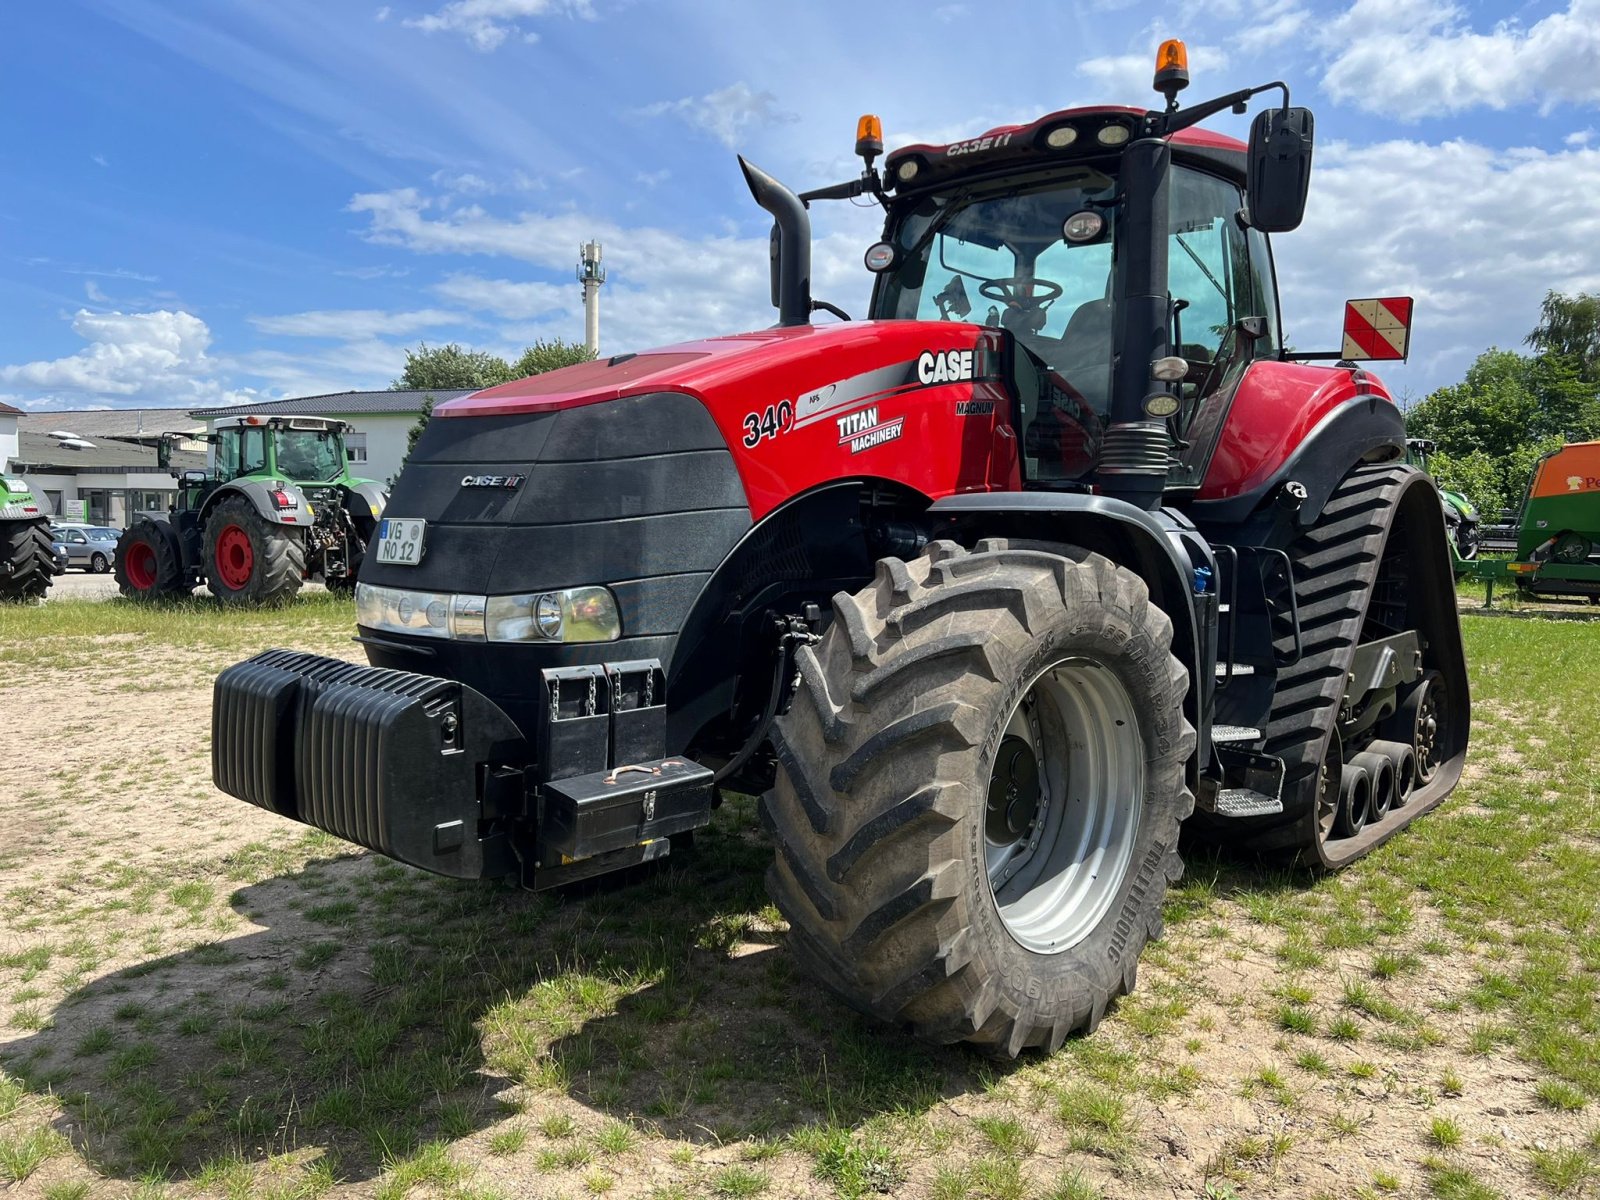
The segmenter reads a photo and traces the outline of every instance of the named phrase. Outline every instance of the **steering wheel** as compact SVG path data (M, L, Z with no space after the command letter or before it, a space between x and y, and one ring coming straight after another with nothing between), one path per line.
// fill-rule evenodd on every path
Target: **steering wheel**
M980 295L989 299L1002 302L1010 306L1033 306L1040 307L1060 297L1064 289L1058 284L1050 280L1031 277L1013 276L986 280L979 287Z

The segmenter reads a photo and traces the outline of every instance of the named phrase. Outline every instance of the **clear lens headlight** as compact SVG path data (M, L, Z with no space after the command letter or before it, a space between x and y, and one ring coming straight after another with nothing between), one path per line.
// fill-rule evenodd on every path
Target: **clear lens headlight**
M621 636L620 620L614 597L605 587L589 586L553 592L488 598L486 619L488 640L499 642L548 640L572 643L613 641Z
M356 590L357 623L368 628L462 641L495 642L561 641L570 643L614 641L621 636L620 619L614 597L605 587L591 586L524 595L488 597L468 594L440 594L358 583Z
M1124 144L1129 140L1130 130L1125 126L1118 124L1110 124L1101 128L1097 134L1097 139L1102 145L1113 146Z
M356 590L357 623L366 627L427 637L446 638L451 636L448 619L450 596L358 583Z

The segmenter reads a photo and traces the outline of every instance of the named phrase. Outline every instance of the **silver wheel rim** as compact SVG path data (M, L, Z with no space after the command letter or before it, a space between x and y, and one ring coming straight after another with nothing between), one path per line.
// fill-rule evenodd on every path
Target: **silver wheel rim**
M991 895L1008 934L1025 948L1040 954L1058 954L1078 944L1102 921L1120 893L1131 862L1143 805L1144 753L1138 717L1126 688L1112 672L1087 659L1071 658L1047 668L1026 689L1009 717L997 751L984 812L984 851Z

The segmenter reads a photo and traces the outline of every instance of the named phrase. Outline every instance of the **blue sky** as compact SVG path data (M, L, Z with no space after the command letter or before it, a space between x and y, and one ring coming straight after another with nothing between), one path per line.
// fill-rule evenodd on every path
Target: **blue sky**
M843 4L679 3L641 0L37 0L6 6L0 97L8 117L0 144L0 398L27 408L199 404L387 385L416 343L452 341L514 355L534 336L582 337L580 298L572 273L581 239L602 239L611 276L602 296L602 347L610 353L766 325L765 216L747 198L732 155L737 148L798 189L850 176L855 116L879 112L890 144L958 139L1079 102L1159 103L1148 89L1154 46L1166 35L1189 40L1194 99L1282 76L1318 117L1318 146L1307 225L1277 242L1288 337L1299 347L1336 346L1342 298L1408 292L1418 299L1412 363L1382 373L1412 395L1456 379L1481 348L1520 343L1546 290L1600 290L1600 0L1459 6L1430 0L1228 0ZM860 313L869 289L859 257L879 229L871 210L817 206L816 293ZM1214 127L1242 134L1247 119L1224 117Z

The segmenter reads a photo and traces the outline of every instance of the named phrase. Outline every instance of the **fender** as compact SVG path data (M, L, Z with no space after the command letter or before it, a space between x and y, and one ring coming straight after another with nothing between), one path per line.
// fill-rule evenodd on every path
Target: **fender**
M938 500L928 510L929 517L960 520L977 517L985 532L1006 533L1062 541L1100 551L1144 577L1153 599L1173 621L1173 650L1195 681L1185 699L1186 715L1197 732L1197 749L1189 769L1191 787L1197 781L1198 764L1209 761L1211 695L1214 684L1216 653L1216 609L1210 602L1196 606L1196 572L1203 567L1214 580L1217 568L1210 547L1184 514L1168 508L1151 513L1116 498L1077 493L1039 491L957 495Z
M347 508L351 509L353 515L369 515L373 519L380 518L387 501L387 493L380 484L375 481L363 479L353 479L346 485L347 495ZM366 508L362 509L360 504L351 505L349 502L353 497L365 502Z
M292 508L280 509L271 496L277 485L257 480L242 479L223 484L206 497L198 514L198 527L203 530L211 512L223 499L235 495L243 495L263 519L269 522L304 529L311 528L315 518L299 489L281 485L296 497L296 503Z
M1335 488L1357 463L1393 461L1404 456L1405 422L1397 407L1385 397L1375 393L1352 395L1325 413L1294 451L1269 474L1240 493L1224 498L1194 500L1187 509L1199 525L1237 525L1247 520L1286 482L1295 481L1303 485L1308 493L1296 512L1296 523L1302 530L1314 523ZM1245 536L1237 533L1227 540L1240 541Z

